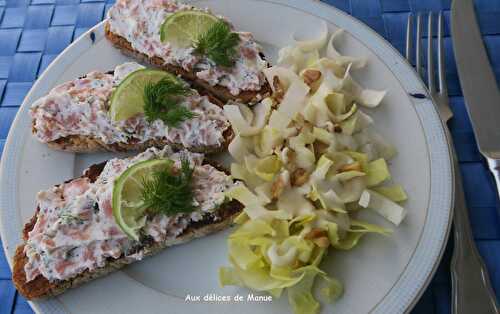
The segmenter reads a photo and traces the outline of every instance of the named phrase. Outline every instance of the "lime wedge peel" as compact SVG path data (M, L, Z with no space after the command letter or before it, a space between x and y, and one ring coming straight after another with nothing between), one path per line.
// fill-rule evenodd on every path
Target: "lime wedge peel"
M216 16L205 12L193 10L187 10L183 11L179 11L167 17L163 23L160 30L160 40L163 42L168 42L173 44L178 47L183 48L191 47L198 40L199 36L206 32L207 30L219 20Z
M178 79L173 75L164 71L149 69L141 69L131 73L117 86L112 95L110 102L110 108L109 110L112 121L119 121L128 119L138 114L144 113L144 88L147 83L155 83L164 78L168 77L174 80Z
M142 182L146 179L151 177L154 172L167 170L171 168L173 161L169 159L156 159L152 160L142 161L135 164L130 167L117 178L114 183L112 198L112 203L113 215L118 226L131 238L137 241L139 240L139 231L145 225L146 219L145 211L146 209L142 200Z

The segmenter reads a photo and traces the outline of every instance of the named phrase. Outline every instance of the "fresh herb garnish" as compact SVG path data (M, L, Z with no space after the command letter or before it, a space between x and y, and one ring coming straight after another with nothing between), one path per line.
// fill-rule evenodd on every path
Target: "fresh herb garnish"
M151 122L160 118L167 126L176 127L182 122L196 116L196 114L184 107L179 105L181 98L189 95L193 92L188 85L182 82L168 78L164 78L155 83L147 83L144 88L144 111L147 121Z
M207 57L217 64L226 67L232 67L237 52L236 47L241 39L237 33L232 32L230 26L224 21L220 20L214 24L203 34L199 37L195 46L195 52Z
M99 210L99 205L96 201L93 205L93 208L94 214L98 214Z
M181 159L181 169L172 174L172 169L168 169L153 173L151 179L144 179L143 182L142 200L145 208L154 213L162 213L166 215L181 213L191 212L196 209L193 203L192 179L194 168L190 168L190 162L186 159Z
M84 220L80 217L68 211L63 211L59 216L60 219L63 224L82 224Z
M79 247L73 247L69 249L63 253L63 259L67 260L75 256L74 255L75 250Z

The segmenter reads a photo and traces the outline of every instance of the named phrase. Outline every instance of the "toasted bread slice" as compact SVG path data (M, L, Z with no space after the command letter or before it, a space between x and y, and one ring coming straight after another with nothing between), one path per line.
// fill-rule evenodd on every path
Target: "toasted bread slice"
M123 255L116 259L109 257L107 258L104 266L95 269L91 271L86 270L73 277L66 280L56 280L50 281L42 275L39 275L31 281L27 281L25 266L28 262L28 258L25 253L24 249L29 236L29 232L33 230L37 221L40 207L37 207L35 214L28 223L24 226L23 233L23 237L24 243L17 247L13 262L12 280L19 292L25 297L30 300L44 298L57 295L62 293L68 289L76 287L84 283L103 276L119 269L135 261ZM236 201L230 201L222 205L214 211L204 215L202 219L197 221L191 220L182 232L174 238L167 238L165 241L157 242L151 237L143 239L139 248L144 257L154 255L167 247L187 242L193 239L203 237L207 235L224 229L232 223L234 217L240 213L242 209L242 205ZM87 177L92 183L96 180L103 170L106 162L89 167L81 178ZM211 162L207 163L218 169L222 168L216 164ZM80 178L76 178L65 183L69 183Z
M194 70L192 65L188 66L183 66L166 60L165 57L156 53L147 53L137 45L126 35L117 33L113 28L111 24L115 18L120 20L118 24L122 23L122 15L115 17L122 8L129 6L140 6L142 9L133 11L145 12L149 9L154 8L154 12L158 12L169 14L178 10L194 9L200 10L194 7L178 3L172 0L160 2L155 2L150 0L142 1L137 0L133 2L118 1L111 9L108 14L108 19L105 25L105 36L110 42L124 54L151 65L177 74L189 81L196 87L207 90L209 93L225 102L231 100L246 103L255 103L270 95L271 90L269 85L260 69L257 75L259 83L252 83L252 87L246 86L239 88L237 92L232 91L219 80L215 83L213 78L207 79L197 74L197 70ZM266 63L264 54L258 48L249 53L250 56ZM207 71L209 72L225 71L229 69L215 66ZM127 19L132 20L139 16L128 14L123 14ZM235 82L244 80L245 75L241 75ZM158 39L154 38L148 38L148 41L155 41L160 39L158 34ZM240 53L242 59L247 58L244 53ZM135 25L141 25L142 21L136 21ZM149 24L149 18L144 21ZM158 28L157 35L160 31Z
M75 135L69 135L56 140L47 142L48 147L52 149L76 153L111 152L142 151L148 148L153 147L161 148L167 145L179 149L184 147L180 144L170 142L164 139L160 140L151 140L141 143L119 143L107 144L94 137ZM229 128L223 132L224 140L223 145L197 146L189 147L188 149L193 152L209 154L224 151L234 137L233 129ZM33 126L33 133L36 133L35 126Z
M141 151L151 147L156 147L160 148L167 145L177 148L185 148L193 152L210 153L224 151L234 136L232 128L223 115L221 108L223 103L213 96L195 92L192 103L201 103L194 106L195 110L201 110L197 117L182 123L179 128L179 136L173 140L168 138L168 132L158 134L148 138L140 139L141 134L125 133L120 129L123 125L112 122L110 117L106 113L112 93L114 83L113 78L122 78L127 71L143 67L136 63L126 63L116 67L122 72L115 76L115 71L101 72L93 72L74 80L57 86L46 95L38 100L33 104L30 112L32 117L32 133L39 140L45 143L51 148L70 152L87 153L102 151L118 152L123 151ZM140 125L135 127L131 122L133 131L155 127L154 123L147 122L139 117ZM87 86L88 92L81 87L84 83L92 86L92 82L104 82L104 87ZM95 134L84 129L108 130L106 134ZM117 139L110 140L111 136L118 133L122 136ZM105 128L97 127L99 121L105 121ZM92 97L99 100L88 101L86 97ZM189 132L195 133L195 137L189 136ZM75 123L75 116L80 121Z

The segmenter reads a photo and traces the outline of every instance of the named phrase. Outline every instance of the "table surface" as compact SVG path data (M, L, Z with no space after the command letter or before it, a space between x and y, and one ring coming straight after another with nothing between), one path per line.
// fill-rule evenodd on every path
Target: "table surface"
M467 116L459 83L453 54L449 28L450 4L452 0L324 0L328 3L354 16L367 24L389 41L402 53L404 48L406 20L409 12L413 13L444 10L446 23L445 32L445 41L448 84L451 104L454 115L450 125L460 163L475 241L488 268L497 299L500 295L500 224L498 203L493 180L489 174L484 160L477 150L470 122ZM105 17L105 13L115 0L0 0L0 155L3 149L10 126L24 97L36 79L59 53L76 38ZM451 288L449 266L453 243L449 243L441 264L431 283L412 313L423 314L437 313L441 314L450 313L450 300ZM475 0L476 8L479 18L483 35L498 82L500 78L500 0ZM11 274L2 249L0 247L0 314L21 313L33 313L25 299L17 293L11 282Z

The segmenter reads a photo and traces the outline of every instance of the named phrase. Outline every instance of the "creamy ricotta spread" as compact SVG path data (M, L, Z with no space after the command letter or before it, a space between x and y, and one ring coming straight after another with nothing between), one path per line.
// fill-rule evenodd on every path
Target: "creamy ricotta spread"
M167 16L179 10L200 10L189 5L178 3L172 0L118 0L108 12L108 21L111 32L125 38L135 50L150 57L159 57L167 64L178 66L189 72L194 72L198 78L207 82L211 85L220 85L226 87L232 95L237 95L243 91L259 91L266 81L262 72L267 66L267 62L259 55L261 48L254 40L252 34L247 32L239 32L240 42L237 49L238 53L234 66L230 68L225 68L218 66L211 60L193 53L194 49L176 47L170 43L162 43L160 39L160 28Z
M206 96L202 96L193 90L193 94L185 98L181 104L197 114L194 118L185 121L175 128L166 126L161 119L149 123L143 114L121 121L112 121L108 113L109 100L114 89L127 75L136 70L144 67L138 63L130 62L119 65L114 69L113 74L96 71L88 73L85 77L64 83L54 88L45 96L33 103L30 112L33 122L35 136L42 142L49 142L72 135L93 137L106 144L130 144L143 143L147 141L162 141L166 140L170 143L181 144L187 148L203 146L220 146L224 140L223 133L230 125L220 107L210 102Z
M36 223L28 236L24 250L28 260L24 268L28 282L41 275L51 281L71 278L86 270L92 270L105 265L107 259L125 258L139 261L144 255L139 243L127 237L115 222L112 211L112 193L115 178L132 165L140 161L167 157L175 161L175 166L180 167L180 156L186 156L194 167L193 180L194 203L198 209L192 213L169 216L159 214L148 218L142 233L157 242L174 238L181 234L191 221L199 221L206 214L212 211L224 202L224 193L233 183L229 176L209 165L202 165L203 155L184 151L173 154L168 146L161 150L152 148L132 158L124 159L112 159L107 162L102 172L93 183L85 176L38 193L37 198L38 211Z

